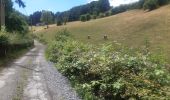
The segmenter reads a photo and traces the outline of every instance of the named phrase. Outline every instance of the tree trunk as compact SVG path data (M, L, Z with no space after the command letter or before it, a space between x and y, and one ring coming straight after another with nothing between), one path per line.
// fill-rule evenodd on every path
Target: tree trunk
M0 26L5 26L5 2L2 0L0 0Z

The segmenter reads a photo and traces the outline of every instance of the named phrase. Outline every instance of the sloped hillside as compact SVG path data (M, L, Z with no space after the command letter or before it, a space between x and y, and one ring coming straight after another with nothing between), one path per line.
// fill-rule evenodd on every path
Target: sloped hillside
M108 41L117 41L125 45L136 47L140 47L144 45L146 40L150 41L150 46L152 50L157 51L161 51L157 48L161 48L161 49L165 54L169 54L170 52L170 5L168 5L152 11L151 12L147 12L142 10L133 10L112 16L100 19L88 21L89 22L78 22L80 21L68 23L67 25L63 26L61 26L51 25L49 29L44 29L41 27L35 27L36 33L37 34L42 34L41 36L47 40L47 41L51 41L54 37L56 33L56 31L58 31L64 28L67 28L71 33L75 39L84 42L97 44L105 42L103 38L104 34L108 36ZM89 36L90 34L91 38L92 39L87 39L88 34Z

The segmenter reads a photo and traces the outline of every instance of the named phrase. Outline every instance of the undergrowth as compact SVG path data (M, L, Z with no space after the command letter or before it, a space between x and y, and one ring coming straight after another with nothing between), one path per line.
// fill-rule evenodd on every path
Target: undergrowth
M162 55L153 54L145 48L145 52L137 51L127 48L116 42L114 43L110 43L97 46L81 43L73 40L69 37L69 33L65 30L59 33L56 37L55 41L49 44L46 53L47 58L51 61L55 63L58 70L67 77L69 78L80 95L84 100L166 100L170 97L167 91L168 86L170 83L170 76L169 72L166 68L166 63Z
M11 33L7 32L5 29L5 27L2 27L0 31L0 66L1 66L6 63L10 61L10 60L15 58L17 57L24 52L30 48L33 47L34 43L34 42L32 38L29 34Z

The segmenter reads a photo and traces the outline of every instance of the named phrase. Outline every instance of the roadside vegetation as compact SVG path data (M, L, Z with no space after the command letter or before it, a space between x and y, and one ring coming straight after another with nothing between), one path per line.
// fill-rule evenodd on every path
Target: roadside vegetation
M99 2L104 0L98 0L100 1L93 2L86 5L75 7L68 11L70 15L67 18L68 21L77 21L75 22L71 22L64 26L62 26L62 18L66 18L67 12L56 13L55 18L61 18L59 25L51 25L49 29L35 29L35 36L40 40L47 44L47 48L46 55L49 60L56 64L57 69L69 79L76 90L84 100L165 100L170 98L170 89L169 58L170 60L169 53L169 30L168 26L170 25L169 5L162 7L164 5L169 4L169 0L141 0L132 4L122 5L111 9L107 4L102 6L110 8L105 11L100 10L97 14L93 12L88 11L90 9L84 9L90 5L96 6L98 6ZM62 29L66 28L70 31L58 31ZM86 14L82 11L87 11ZM96 20L90 20L92 19L98 19Z
M27 22L27 17L14 9L13 6L13 2L10 0L5 0L5 26L0 27L0 67L2 66L11 60L17 57L27 50L28 49L32 47L34 43L33 44L33 40L30 34L28 34L29 32L29 28ZM24 5L19 3L20 6L24 6Z
M125 100L129 99L134 100L132 99L160 100L164 100L170 98L169 92L170 76L169 72L166 68L166 63L163 56L151 53L148 49L148 43L143 50L137 51L132 48L130 49L116 42L114 43L109 43L101 45L96 47L96 46L78 42L73 40L68 32L65 30L60 32L55 36L55 40L49 44L46 54L48 59L56 64L56 66L63 75L67 76L71 80L73 85L78 92L84 100L108 100L112 99L117 100L125 99Z
M6 31L4 27L2 27L0 33L0 67L4 66L2 65L5 64L11 60L16 58L26 51L33 46L34 43L33 40L30 35L26 34L25 35L18 33L10 33Z

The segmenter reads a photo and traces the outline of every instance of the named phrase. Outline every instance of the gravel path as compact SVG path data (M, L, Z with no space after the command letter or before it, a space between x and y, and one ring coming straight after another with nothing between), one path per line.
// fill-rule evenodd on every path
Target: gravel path
M71 87L69 82L66 77L62 76L51 62L46 61L44 54L45 47L41 44L35 41L35 48L31 50L25 55L6 68L3 69L0 73L0 100L80 100L80 99L77 94Z

